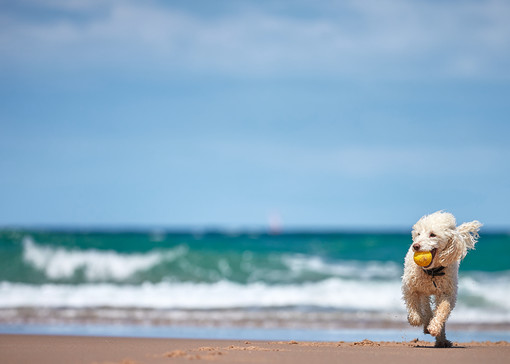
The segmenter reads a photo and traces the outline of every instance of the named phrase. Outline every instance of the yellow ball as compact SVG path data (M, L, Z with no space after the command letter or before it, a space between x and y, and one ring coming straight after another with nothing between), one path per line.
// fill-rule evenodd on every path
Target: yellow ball
M414 255L414 260L416 264L422 267L425 267L429 265L432 261L432 253L427 251L423 252L415 252Z

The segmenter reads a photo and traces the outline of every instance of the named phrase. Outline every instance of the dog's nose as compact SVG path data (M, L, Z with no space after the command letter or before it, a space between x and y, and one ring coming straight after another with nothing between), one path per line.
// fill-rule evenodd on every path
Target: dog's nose
M413 244L412 246L415 251L419 251L421 247L421 245L417 243Z

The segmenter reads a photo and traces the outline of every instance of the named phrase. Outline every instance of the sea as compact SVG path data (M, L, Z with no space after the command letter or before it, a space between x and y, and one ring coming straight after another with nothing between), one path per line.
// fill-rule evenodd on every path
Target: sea
M133 230L39 229L2 229L0 233L0 334L43 334L262 340L351 341L364 339L398 341L415 339L433 340L419 329L408 326L401 290L404 257L411 243L410 232L344 232L300 231L279 233L208 230L173 231L162 229ZM484 340L510 340L510 259L507 254L510 243L510 233L482 232L475 250L470 252L461 264L457 305L448 321L447 333L450 338L461 341Z

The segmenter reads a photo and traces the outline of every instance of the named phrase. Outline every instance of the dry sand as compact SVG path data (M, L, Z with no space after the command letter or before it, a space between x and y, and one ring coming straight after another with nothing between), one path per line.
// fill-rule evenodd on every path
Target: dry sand
M341 342L283 342L198 340L89 337L57 336L0 335L0 362L8 364L26 363L49 364L110 364L187 363L199 361L222 363L290 363L294 364L343 363L414 363L478 363L510 363L510 342L488 342L456 343L452 349L435 349L431 343L418 341L404 342L374 342L367 340L355 343Z

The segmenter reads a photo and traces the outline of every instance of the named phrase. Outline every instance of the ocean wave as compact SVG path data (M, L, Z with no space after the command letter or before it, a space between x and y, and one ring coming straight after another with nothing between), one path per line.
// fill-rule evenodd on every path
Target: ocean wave
M179 246L173 249L166 250L164 253L156 251L146 253L124 254L113 251L102 251L91 249L86 250L68 249L37 244L33 239L27 236L22 240L23 248L23 253L22 257L24 261L42 272L50 279L64 279L73 277L78 271L82 271L86 279L90 281L103 280L123 280L140 271L146 270L164 261L171 261L175 259L186 252L186 246Z
M459 290L458 299L459 305L467 310L473 308L476 310L480 309L489 310L493 312L510 312L510 303L508 291L510 293L510 272L503 272L499 274L485 275L487 274L479 275L475 274L471 276L462 276L459 280Z
M332 278L324 281L285 285L272 285L260 282L247 284L224 281L211 283L171 282L147 283L136 285L120 285L108 283L84 284L79 285L59 284L32 285L7 282L0 283L0 307L131 307L161 309L219 309L244 308L307 307L351 311L404 312L404 306L401 296L400 280L394 280L383 282ZM478 281L471 277L461 278L456 317L461 312L472 318L480 314L492 316L510 314L510 303L508 299L509 281Z
M183 282L187 281L212 283L224 280L240 283L264 282L274 284L287 284L320 281L332 278L377 280L388 280L400 278L402 267L394 262L330 260L324 257L297 253L282 253L266 252L262 253L247 251L222 253L192 249L186 244L134 253L122 253L111 250L81 249L41 244L34 241L29 235L22 240L22 259L24 263L40 271L49 283L91 283L100 282L133 283L172 281Z
M138 285L116 285L107 283L95 284L73 285L46 284L39 286L4 282L0 283L0 307L29 307L33 306L50 307L136 307L166 309L184 308L189 309L228 308L308 306L349 310L402 310L399 282L373 283L358 284L359 282L331 279L321 282L296 285L269 285L262 283L256 283L245 285L224 281L209 284L203 283L177 283L163 282L155 284L149 283Z
M402 267L393 262L367 261L334 261L330 262L320 257L298 254L294 255L288 255L283 257L282 261L288 268L290 272L297 272L298 274L305 271L320 273L334 277L349 277L363 279L368 279L383 278L390 279L398 277L402 274Z

